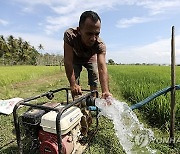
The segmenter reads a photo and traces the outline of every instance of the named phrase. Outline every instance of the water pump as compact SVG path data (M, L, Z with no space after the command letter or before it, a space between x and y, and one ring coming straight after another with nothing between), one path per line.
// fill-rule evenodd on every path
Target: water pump
M82 153L85 148L87 147L88 143L97 130L98 124L98 110L95 111L94 117L92 117L91 113L92 111L87 107L94 105L95 98L93 97L95 92L97 97L98 95L97 91L89 92L91 91L85 90L86 94L81 96L73 101L69 102L68 93L69 88L63 88L56 90L47 92L47 93L30 98L26 99L27 100L22 101L16 105L13 112L16 135L19 153L29 153L52 154L78 154ZM31 101L42 97L47 96L52 100L54 96L54 93L64 90L67 92L66 103L54 103L50 102L42 105L35 105L31 103ZM23 106L22 105L31 107L19 117L18 112L19 106ZM93 118L96 122L96 126L90 132L89 129L93 121ZM29 139L30 141L29 147L26 147L27 143L26 143ZM22 132L24 132L24 140L23 137Z

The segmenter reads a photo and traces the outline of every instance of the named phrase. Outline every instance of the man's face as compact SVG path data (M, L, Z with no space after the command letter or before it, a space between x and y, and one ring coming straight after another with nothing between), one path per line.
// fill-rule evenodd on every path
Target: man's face
M81 37L82 42L88 47L89 47L93 46L96 41L98 38L99 37L101 24L99 20L96 22L93 21L89 18L88 17L85 21L84 25L82 25L79 29L79 30Z

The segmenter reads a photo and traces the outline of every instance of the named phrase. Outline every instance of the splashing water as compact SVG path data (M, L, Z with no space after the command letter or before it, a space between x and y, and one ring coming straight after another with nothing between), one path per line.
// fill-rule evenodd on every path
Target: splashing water
M143 124L140 124L139 120L135 114L125 102L119 102L119 101L115 99L110 97L111 98L103 99L97 98L95 102L96 106L101 109L100 115L101 114L112 120L115 128L116 134L118 138L120 143L127 154L135 154L144 153L149 154L156 153L156 150L153 150L148 147L148 144L153 140L154 136L153 132L149 129L144 128Z

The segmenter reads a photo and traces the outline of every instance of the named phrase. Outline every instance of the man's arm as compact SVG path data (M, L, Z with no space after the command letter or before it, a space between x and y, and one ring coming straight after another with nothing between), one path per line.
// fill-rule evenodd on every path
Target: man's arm
M75 75L73 67L73 48L65 42L64 43L64 63L65 67L66 75L70 84L71 91L73 98L76 95L82 94L81 89L82 88L78 85L76 83Z
M102 98L108 98L106 97L111 96L113 95L109 92L108 81L108 75L105 59L105 52L102 53L98 54L97 55L97 60L98 66L99 78L101 86L102 94Z

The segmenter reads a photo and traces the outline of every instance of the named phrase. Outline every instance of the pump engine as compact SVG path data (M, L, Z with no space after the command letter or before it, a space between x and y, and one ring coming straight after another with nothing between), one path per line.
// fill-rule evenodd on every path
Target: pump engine
M20 126L17 124L22 123L21 129L22 127L25 131L25 135L27 139L31 141L31 145L28 149L28 152L31 153L35 151L41 154L81 154L86 147L88 143L89 135L91 136L93 135L89 133L95 134L97 127L98 122L97 115L95 116L96 120L96 127L91 133L89 130L90 125L91 127L92 121L91 111L87 105L82 105L83 100L89 103L90 97L92 100L91 93L88 94L79 98L79 99L65 105L60 103L47 103L43 105L33 105L27 104L32 107L30 109L17 118L15 112L14 115L15 124L17 140L20 152L24 144L21 141L21 135L19 130ZM28 105L24 102L18 105Z

